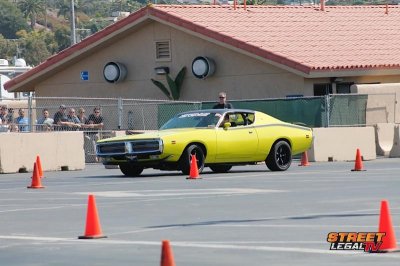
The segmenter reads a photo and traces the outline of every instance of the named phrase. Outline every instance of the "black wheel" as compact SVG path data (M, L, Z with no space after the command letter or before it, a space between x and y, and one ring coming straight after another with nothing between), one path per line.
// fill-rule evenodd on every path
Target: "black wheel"
M265 161L268 168L272 171L284 171L288 169L290 167L292 159L291 148L287 142L285 141L278 141L278 142L274 144L270 152Z
M232 167L231 165L212 165L214 166L209 166L212 171L216 173L225 173L229 171Z
M199 173L201 173L204 167L204 164L205 158L203 149L200 146L193 144L187 147L182 154L179 163L179 167L183 174L188 175L190 172L190 162L191 156L189 155L195 155L196 157L197 164Z
M130 177L136 177L140 175L144 169L145 168L141 166L137 166L127 163L125 164L120 164L119 167L121 171L125 176Z

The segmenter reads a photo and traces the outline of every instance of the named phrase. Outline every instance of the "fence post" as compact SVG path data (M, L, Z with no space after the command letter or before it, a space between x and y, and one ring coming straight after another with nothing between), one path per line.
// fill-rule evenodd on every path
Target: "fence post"
M32 108L33 110L32 101L32 94L29 93L28 100L28 111L29 125L29 129L28 127L29 132L33 132L33 115Z
M122 126L122 122L123 110L123 102L121 97L119 97L118 100L118 129L120 130Z
M395 92L394 95L394 122L392 123L396 123L396 118L397 104L397 92Z
M330 96L328 93L325 97L326 103L326 116L327 122L326 127L329 127L330 125Z

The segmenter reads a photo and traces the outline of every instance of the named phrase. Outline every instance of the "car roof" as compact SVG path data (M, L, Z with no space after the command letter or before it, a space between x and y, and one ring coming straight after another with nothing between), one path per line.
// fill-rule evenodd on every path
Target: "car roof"
M256 111L248 109L203 109L199 110L196 110L184 112L181 113L192 113L203 112L218 113L223 114L221 113L232 112L240 112L255 113Z

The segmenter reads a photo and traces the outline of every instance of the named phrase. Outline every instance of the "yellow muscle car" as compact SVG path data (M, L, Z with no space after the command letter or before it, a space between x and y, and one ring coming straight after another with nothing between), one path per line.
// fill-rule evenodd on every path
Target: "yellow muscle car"
M164 170L179 170L186 174L190 172L190 155L196 154L197 164L200 172L206 167L210 167L212 171L220 173L229 171L235 165L255 164L264 161L271 171L283 171L288 169L292 160L292 155L301 153L309 149L313 138L312 132L310 128L283 122L266 114L257 111L236 109L211 109L186 112L178 114L171 119L155 132L104 139L97 142L96 147L96 153L105 165L119 165L121 172L127 176L139 176L145 168L152 168Z

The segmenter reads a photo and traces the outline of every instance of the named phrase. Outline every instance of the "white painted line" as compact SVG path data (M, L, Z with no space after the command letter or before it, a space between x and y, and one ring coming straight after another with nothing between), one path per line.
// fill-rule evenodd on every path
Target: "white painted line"
M323 254L328 255L353 256L363 256L367 259L372 255L378 255L384 258L400 258L400 253L373 254L367 254L361 251L356 251L352 252L346 251L332 251L328 249L316 249L292 247L280 247L245 245L245 242L226 242L230 244L220 244L224 242L170 242L172 247L193 248L218 249L238 250L259 251L290 252L295 253ZM0 235L0 239L9 240L30 241L59 242L79 244L92 245L90 244L113 245L126 245L161 246L161 241L133 241L123 240L101 239L81 240L77 239L54 237L21 236L10 236ZM279 242L279 244L296 244L293 242ZM278 243L269 243L273 245ZM297 244L305 244L304 242ZM313 242L311 244L317 244Z
M315 225L311 224L305 225L301 225L281 224L254 224L250 223L252 224L216 224L208 225L206 226L217 227L249 227L253 228L256 227L266 228L270 227L275 228L275 227L280 228L278 227L287 228L373 228L377 229L378 225L340 225ZM400 228L400 226L394 226L392 227L396 227Z
M271 193L287 192L288 191L280 190L259 189L245 188L222 188L218 189L197 189L163 190L143 190L121 191L98 191L92 194L96 196L105 197L115 197L119 198L128 197L160 197L183 196L189 196L210 195L208 196L217 195L223 195L246 194ZM77 192L73 194L83 195L81 194L87 195L87 192Z

